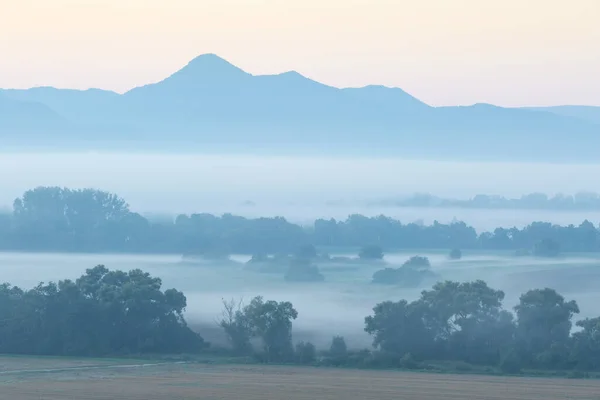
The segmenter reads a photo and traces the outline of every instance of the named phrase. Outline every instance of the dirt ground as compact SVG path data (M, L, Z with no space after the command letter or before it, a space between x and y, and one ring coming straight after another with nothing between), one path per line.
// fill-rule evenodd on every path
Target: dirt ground
M298 367L211 365L189 364L139 364L51 359L0 358L0 400L62 400L66 399L97 400L103 399L152 400L190 400L195 399L218 400L314 400L318 399L343 400L398 400L443 400L452 399L521 400L534 399L539 400L570 399L600 400L600 381L538 378L515 378L415 373L387 371L370 371Z

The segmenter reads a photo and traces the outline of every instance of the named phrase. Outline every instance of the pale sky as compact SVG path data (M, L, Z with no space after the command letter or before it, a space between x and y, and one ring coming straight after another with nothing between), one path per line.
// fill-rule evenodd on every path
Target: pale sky
M277 73L292 70L324 83L340 87L380 84L400 87L431 105L470 104L484 102L507 106L573 104L600 105L600 0L19 0L0 0L0 88L23 88L46 85L80 89L95 87L123 92L133 87L160 80L179 69L195 56L205 53L215 53L252 74Z

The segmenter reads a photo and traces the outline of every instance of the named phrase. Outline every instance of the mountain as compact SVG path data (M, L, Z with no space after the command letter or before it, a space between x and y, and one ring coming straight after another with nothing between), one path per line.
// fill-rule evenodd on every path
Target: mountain
M4 99L29 110L26 117L13 118L10 125L0 125L0 139L18 140L18 132L31 121L38 121L29 129L54 138L56 143L77 148L160 149L179 150L265 152L283 154L294 152L311 153L377 155L455 159L576 161L597 159L594 149L600 142L600 121L582 115L549 109L513 109L484 104L459 107L431 107L401 89L376 86L340 89L322 84L293 71L275 75L251 75L212 53L197 58L162 81L133 89L123 94L94 89L83 91L46 88L0 91ZM50 115L62 123L47 121ZM0 116L4 106L0 102Z
M44 104L32 101L20 101L13 98L0 91L0 136L3 140L20 138L28 141L31 137L42 135L46 132L52 132L59 133L68 131L68 123L64 118Z
M531 109L550 112L555 114L564 116L573 117L593 123L600 124L600 107L594 106L576 106L571 105L567 106L541 107L533 108L529 108Z

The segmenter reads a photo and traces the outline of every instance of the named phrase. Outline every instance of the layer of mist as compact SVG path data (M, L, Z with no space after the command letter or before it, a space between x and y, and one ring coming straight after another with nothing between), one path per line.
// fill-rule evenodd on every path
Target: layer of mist
M186 314L189 323L208 340L216 344L223 344L224 339L216 324L222 309L222 299L247 299L260 295L268 299L292 302L300 314L294 324L294 340L310 340L320 347L327 346L333 335L344 335L350 347L370 346L371 338L363 331L365 318L377 303L385 300L416 299L427 286L411 289L371 284L372 274L382 266L359 265L354 270L329 268L320 268L326 279L323 283L286 283L280 275L261 274L244 270L243 263L249 258L245 256L233 257L240 265L209 263L202 265L182 263L180 257L174 256L26 254L12 253L0 253L0 279L25 288L33 287L40 282L79 277L85 270L99 264L104 264L111 269L127 270L140 268L162 279L165 288L174 287L186 293L188 304ZM547 287L554 288L566 298L576 300L581 310L576 319L597 316L600 312L600 268L600 255L572 255L556 259L517 258L508 254L484 252L463 253L461 261L449 261L446 253L409 251L389 254L385 258L389 264L399 265L413 255L418 254L429 257L434 272L438 273L441 279L464 281L483 279L492 287L506 291L505 308L512 308L518 301L519 295L530 289Z
M216 214L229 213L250 217L265 216L283 216L296 223L304 223L319 218L344 218L351 214L375 215L384 214L406 222L422 221L430 224L433 220L448 222L454 219L461 220L481 231L499 226L523 226L534 220L548 221L563 225L578 224L587 219L594 221L600 220L600 212L570 211L526 210L420 209L364 206L369 199L409 195L416 192L432 192L448 198L467 198L482 192L514 197L533 192L556 193L575 193L581 191L600 191L598 185L599 165L568 165L501 163L466 163L356 158L327 158L152 154L69 153L65 154L20 153L0 155L0 209L9 208L14 199L30 188L38 186L93 187L117 193L128 200L133 210L146 214L169 214L204 212Z

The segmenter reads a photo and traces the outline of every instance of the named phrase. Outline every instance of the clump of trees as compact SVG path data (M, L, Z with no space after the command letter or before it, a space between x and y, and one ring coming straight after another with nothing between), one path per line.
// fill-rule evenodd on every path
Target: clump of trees
M68 280L40 284L33 289L25 290L7 283L0 285L0 353L47 355L93 356L148 353L193 353L201 350L207 345L200 336L188 327L183 315L187 300L184 294L174 289L161 290L162 281L138 269L127 272L111 271L101 265L91 269L75 281Z
M261 343L265 361L289 361L294 359L294 350L292 342L292 321L297 318L298 313L290 302L265 301L261 296L252 299L248 305L244 306L233 301L224 302L224 310L223 317L219 323L227 336L233 349L240 354L249 354L255 350L252 344L252 339L259 339Z
M600 318L582 320L577 323L581 330L571 335L572 317L580 311L575 301L567 301L553 289L542 289L530 290L521 296L514 315L502 308L503 292L489 287L482 281L462 283L448 281L438 283L430 290L422 292L421 297L415 301L382 302L375 307L372 315L365 318L365 330L373 336L375 348L386 354L392 354L397 361L407 356L417 361L438 359L465 362L471 364L494 366L505 372L516 373L524 368L541 369L580 369L591 370L600 367L598 359L600 344Z
M431 266L428 257L414 256L407 260L400 268L385 268L374 273L372 280L373 283L381 284L396 285L409 288L419 287L426 279L433 279L437 276L430 270Z

